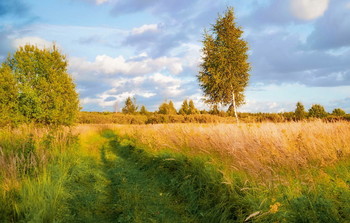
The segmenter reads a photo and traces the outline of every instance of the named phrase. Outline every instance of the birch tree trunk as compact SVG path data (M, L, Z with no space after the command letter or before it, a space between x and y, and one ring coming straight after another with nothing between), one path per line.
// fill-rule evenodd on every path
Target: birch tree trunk
M237 124L239 124L239 121L237 113L237 109L235 99L235 94L233 91L232 96L232 102L234 110L234 112L236 119Z

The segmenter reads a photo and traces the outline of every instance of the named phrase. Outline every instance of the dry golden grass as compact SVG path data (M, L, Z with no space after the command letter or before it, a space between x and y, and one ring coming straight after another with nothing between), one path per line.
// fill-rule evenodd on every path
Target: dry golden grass
M155 152L166 149L183 153L190 155L207 155L212 158L212 162L227 167L232 170L242 171L255 178L273 178L279 173L287 173L291 177L296 176L303 170L313 169L330 165L343 159L350 156L350 124L346 122L326 123L319 121L314 122L280 123L245 124L238 125L226 124L209 125L189 124L142 125L140 126L125 126L119 129L120 134L129 136L135 140L138 146L147 146L150 150Z

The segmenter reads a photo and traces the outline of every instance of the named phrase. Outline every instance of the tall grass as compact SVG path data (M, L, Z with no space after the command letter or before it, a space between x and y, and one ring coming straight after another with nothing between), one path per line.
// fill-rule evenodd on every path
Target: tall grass
M53 129L44 127L28 126L0 129L0 209L0 222L92 222L97 216L101 219L110 220L121 214L111 205L118 204L118 200L111 202L109 196L115 192L116 186L108 176L111 170L118 172L116 160L126 159L134 165L133 171L143 171L156 184L185 204L188 213L200 222L350 222L350 125L345 122L328 123L320 122L297 122L299 123L225 124L109 125L79 125L72 129L68 128ZM109 152L102 153L101 148L109 148ZM117 139L110 129L117 133Z
M224 163L226 167L235 170L243 171L252 176L259 178L264 178L273 176L276 172L285 172L297 174L300 169L318 168L328 166L349 158L350 154L350 145L349 141L350 131L350 124L341 122L335 123L325 123L321 122L301 123L276 123L230 125L225 124L209 125L188 125L184 124L162 125L140 126L127 126L120 130L120 134L129 136L134 139L138 146L146 146L149 151L157 152L161 150L169 150L184 153L191 156L200 154L204 155L209 154L214 163L220 157L220 163Z
M101 168L100 151L101 147L107 140L102 133L109 125L82 125L71 128L65 127L57 128L27 125L23 125L16 128L0 128L0 222L92 222L98 213L105 213L102 200L106 197L105 189L108 183Z
M119 129L119 134L130 140L136 148L142 148L146 151L156 156L165 152L170 153L182 154L193 159L201 158L205 166L214 166L222 175L221 183L236 192L231 196L238 196L241 204L243 216L241 220L264 222L275 221L300 222L343 222L350 221L350 180L350 124L342 122L333 123L313 122L300 122L298 123L278 123L227 125L223 124L215 125L195 125L181 124L165 125L129 126ZM224 200L217 204L218 211L222 206L229 205L229 199Z
M60 207L59 203L64 199L63 192L63 182L66 177L67 166L63 159L68 159L63 155L69 153L73 152L76 147L77 139L68 128L54 129L46 127L39 127L28 125L24 125L17 128L2 128L0 131L0 167L0 222L10 222L23 220L27 221L42 222L51 222L55 216L52 212L56 213L60 211Z

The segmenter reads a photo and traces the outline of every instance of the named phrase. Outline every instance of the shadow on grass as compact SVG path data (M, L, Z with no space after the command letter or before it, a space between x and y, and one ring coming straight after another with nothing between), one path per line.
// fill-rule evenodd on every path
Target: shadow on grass
M217 168L206 164L206 160L199 158L190 158L179 154L165 153L153 155L141 149L134 147L132 142L126 139L121 140L117 136L109 142L112 153L113 152L145 177L151 179L151 183L159 188L170 197L175 198L178 203L182 206L186 214L191 217L192 222L237 222L245 216L245 205L240 202L240 198L244 196L239 186L235 189L223 184L223 177ZM241 183L237 181L237 186Z
M139 165L132 160L128 159L126 155L122 151L126 148L116 143L117 136L112 132L108 130L101 133L102 136L110 139L109 145L105 145L101 150L101 159L103 166L103 170L106 177L110 182L107 189L109 195L108 206L110 210L108 219L112 222L196 222L194 217L190 216L183 204L175 197L159 186L159 182L145 171L140 170Z

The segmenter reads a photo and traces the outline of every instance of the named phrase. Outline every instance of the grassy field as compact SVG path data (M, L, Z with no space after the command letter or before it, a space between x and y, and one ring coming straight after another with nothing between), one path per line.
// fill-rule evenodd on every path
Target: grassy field
M0 130L0 217L0 222L350 222L350 124L343 122L328 123L318 122L298 122L300 123L218 124L105 125L79 125L72 128L51 129L42 127L24 126L17 128Z

